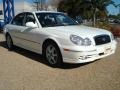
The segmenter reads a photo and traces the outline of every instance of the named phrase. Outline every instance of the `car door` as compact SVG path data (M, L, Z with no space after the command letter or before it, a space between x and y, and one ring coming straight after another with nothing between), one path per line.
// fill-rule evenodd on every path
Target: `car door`
M25 13L21 13L16 16L15 17L12 21L11 24L8 25L9 32L13 40L13 43L16 45L20 45L21 47L22 43L22 39L20 38L22 38L21 34L21 30L24 30L23 24L25 17Z
M41 47L40 49L41 45L39 37L40 35L40 30L37 26L37 28L28 27L27 28L26 23L30 22L34 22L32 23L37 24L37 22L33 13L28 12L24 14L26 14L23 24L24 23L23 27L25 28L23 29L21 29L21 31L20 36L23 38L20 38L24 41L22 43L24 44L25 48L26 48L32 51L39 52L41 51Z

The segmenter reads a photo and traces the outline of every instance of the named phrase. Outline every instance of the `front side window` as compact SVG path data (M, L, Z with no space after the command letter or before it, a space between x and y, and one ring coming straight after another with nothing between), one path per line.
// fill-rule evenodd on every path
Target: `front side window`
M11 24L21 26L23 26L23 23L25 14L24 13L20 13L22 14L19 14L15 17L11 23Z
M33 14L31 13L26 13L26 18L25 23L30 22L36 23L35 22L35 18Z
M73 20L69 17L61 13L36 13L36 15L39 21L43 28L44 27L48 27L61 26L67 26L74 25L78 25L78 23Z

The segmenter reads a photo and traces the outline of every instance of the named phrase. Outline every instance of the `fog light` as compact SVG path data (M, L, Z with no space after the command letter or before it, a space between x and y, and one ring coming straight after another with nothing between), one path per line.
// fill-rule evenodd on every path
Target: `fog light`
M92 55L88 55L86 56L80 56L79 59L84 60L85 60L92 57Z
M88 58L87 56L80 56L80 58L78 59L84 60Z

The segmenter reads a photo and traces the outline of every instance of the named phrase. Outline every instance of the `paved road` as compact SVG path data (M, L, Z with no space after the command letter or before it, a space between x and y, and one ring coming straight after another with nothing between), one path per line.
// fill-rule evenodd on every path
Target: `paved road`
M75 65L65 64L60 68L54 68L50 67L45 63L43 58L41 56L31 52L16 47L14 52L13 50L12 52L7 50L5 44L4 39L2 34L0 34L0 90L120 90L120 46L119 44L117 50L116 54L106 58L87 64L82 65L84 64Z

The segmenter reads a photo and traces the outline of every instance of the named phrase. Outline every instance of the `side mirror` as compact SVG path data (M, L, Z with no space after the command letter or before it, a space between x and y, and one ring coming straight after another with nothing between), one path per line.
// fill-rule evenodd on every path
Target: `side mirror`
M27 27L36 28L39 26L35 23L35 24L32 22L27 22L26 25Z

